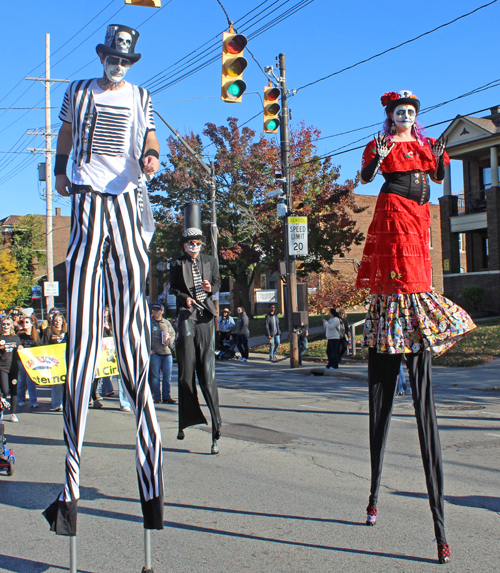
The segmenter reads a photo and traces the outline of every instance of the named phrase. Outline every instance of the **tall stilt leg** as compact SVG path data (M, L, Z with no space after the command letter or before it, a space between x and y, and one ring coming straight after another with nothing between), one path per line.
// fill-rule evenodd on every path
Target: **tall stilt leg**
M70 543L70 573L77 573L77 557L76 540L76 536L71 536L69 537Z
M143 568L141 573L154 573L152 568L151 559L151 537L150 539L151 530L147 529L144 529L144 539L145 561L145 565Z

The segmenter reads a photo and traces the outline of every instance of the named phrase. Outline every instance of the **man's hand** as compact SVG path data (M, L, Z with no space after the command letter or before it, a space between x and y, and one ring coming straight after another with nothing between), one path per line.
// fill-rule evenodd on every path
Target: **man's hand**
M212 289L211 285L209 281L205 279L202 283L202 287L205 292L210 293Z
M67 197L71 196L71 183L66 174L61 174L56 176L56 184L55 186L60 195Z
M148 155L142 159L144 173L153 175L159 168L159 160L155 157L152 155Z
M193 306L193 299L189 297L186 300L187 307L190 308Z

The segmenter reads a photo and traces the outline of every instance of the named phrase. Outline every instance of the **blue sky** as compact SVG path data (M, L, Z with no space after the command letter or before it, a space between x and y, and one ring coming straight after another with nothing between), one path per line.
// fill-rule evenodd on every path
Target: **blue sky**
M311 86L306 85L394 47L483 6L489 0L422 0L418 3L317 0L220 0L237 30L250 36L286 10L303 7L284 21L248 41L248 47L260 66L275 65L278 53L286 53L288 88L299 90L290 100L293 127L302 122L319 128L324 138L316 143L320 154L364 145L379 128L373 127L340 136L336 134L384 122L380 97L384 92L409 89L419 97L423 109L445 102L499 79L497 24L500 20L500 1L431 34ZM24 80L25 76L36 77L44 76L45 35L50 33L52 78L78 79L103 75L94 47L103 41L107 24L124 24L140 30L137 48L143 59L128 72L126 80L152 89L154 106L181 134L192 131L201 134L206 122L225 124L228 116L237 117L242 123L259 114L247 124L259 134L262 130L261 97L266 77L247 51L248 67L243 75L248 87L241 104L227 104L220 101L221 53L222 32L229 27L218 0L162 0L162 10L125 5L123 0L89 0L80 3L64 0L24 1L22 20L18 2L2 2L4 52L0 95L0 217L45 212L45 202L39 197L44 188L38 183L37 164L44 161L44 156L26 154L27 147L45 147L44 139L25 132L45 129L44 83ZM494 87L439 107L418 117L425 126L500 104L499 87ZM362 150L337 155L333 162L341 166L341 180L354 177L359 167ZM52 85L52 130L59 128L58 113L66 84ZM455 193L462 189L460 164L452 163L452 188ZM213 56L216 61L171 85L165 85ZM169 130L157 119L157 133L165 152ZM357 190L366 194L377 194L382 183L377 177L374 182ZM428 134L437 138L448 123L428 129ZM442 188L433 184L431 200L436 203ZM69 216L69 203L62 199L55 202ZM214 53L200 54L209 47ZM263 11L254 21L247 21Z

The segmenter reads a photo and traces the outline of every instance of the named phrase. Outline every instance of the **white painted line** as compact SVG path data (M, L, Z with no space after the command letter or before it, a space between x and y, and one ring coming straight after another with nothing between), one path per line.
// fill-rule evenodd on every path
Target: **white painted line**
M299 405L299 407L310 408L320 410L325 410L325 408L317 407L309 405Z
M392 420L402 422L414 424L415 422L415 420L406 420L395 418L393 416Z
M486 433L485 434L485 435L497 437L500 437L500 434Z
M500 413L489 412L485 411L481 411L482 414L486 414L491 415L500 416Z

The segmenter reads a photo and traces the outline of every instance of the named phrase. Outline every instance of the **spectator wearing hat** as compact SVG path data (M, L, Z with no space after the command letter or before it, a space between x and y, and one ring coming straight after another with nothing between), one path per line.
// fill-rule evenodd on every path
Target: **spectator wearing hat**
M220 437L221 423L217 385L215 375L215 319L217 312L212 296L219 292L221 282L217 258L201 253L203 245L207 243L201 231L201 206L197 203L186 203L184 210L184 222L185 228L182 240L184 255L170 261L170 293L177 297L178 322L178 336L177 349L179 393L179 426L178 439L184 439L184 429L190 426L207 422L200 406L196 387L195 376L197 378L212 418L212 442L211 453L216 455L219 451L218 441Z
M218 350L222 350L224 341L230 339L232 332L236 325L234 320L230 313L230 311L228 308L224 308L220 317L219 316L218 325L219 330L218 333Z
M163 529L163 484L161 436L148 380L150 353L150 319L145 294L149 268L148 249L154 230L154 222L146 188L146 176L151 177L159 168L159 143L156 136L151 99L148 91L123 79L142 57L135 51L139 32L127 26L111 24L107 28L104 43L95 46L103 73L100 78L72 81L66 91L59 116L62 123L58 136L55 166L56 188L61 195L72 198L72 222L66 264L68 290L67 297L68 337L64 436L67 447L66 484L58 499L43 513L57 534L75 535L80 475L80 462L91 387L101 346L103 331L104 290L108 295L114 330L119 371L128 394L135 403L137 430L137 470L145 529ZM70 152L73 152L69 177L66 173Z
M157 302L152 307L151 334L151 360L150 365L154 402L157 403L175 404L176 400L171 397L170 385L173 359L172 354L175 344L175 332L170 322L163 317L164 308L162 304ZM160 392L160 371L162 375L162 386Z

